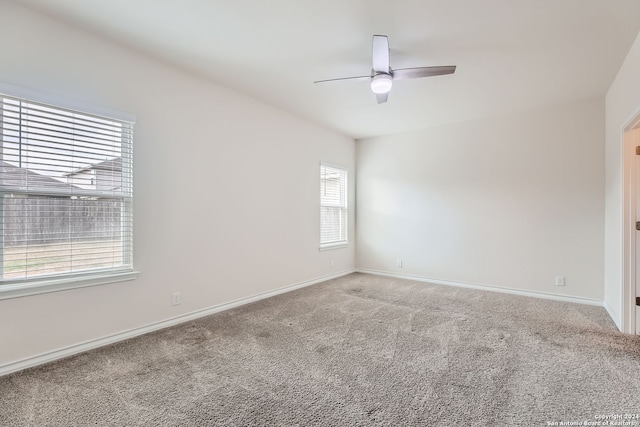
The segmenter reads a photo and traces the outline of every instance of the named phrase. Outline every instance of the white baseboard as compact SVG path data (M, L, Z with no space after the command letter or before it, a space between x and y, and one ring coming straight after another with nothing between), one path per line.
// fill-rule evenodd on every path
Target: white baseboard
M598 300L586 298L559 295L546 293L513 289L480 284L474 284L436 279L420 276L373 270L363 269L357 269L356 272L396 278L423 282L435 284L481 290L525 296L552 300L590 305L599 306L604 306L604 302Z
M101 347L148 333L176 325L267 298L340 277L353 273L356 270L348 270L342 272L290 285L244 298L217 305L156 322L140 327L120 332L100 338L83 342L6 364L0 366L0 376L16 372Z
M615 324L619 331L622 331L622 324L621 320L618 315L617 317L609 305L606 301L603 301L603 306Z

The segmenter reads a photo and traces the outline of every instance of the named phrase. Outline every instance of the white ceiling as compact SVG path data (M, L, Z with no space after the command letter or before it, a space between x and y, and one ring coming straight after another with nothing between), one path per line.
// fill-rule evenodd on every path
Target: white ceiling
M62 18L208 77L212 80L356 138L394 133L604 95L640 29L640 0L291 0L15 0L21 3ZM314 80L370 74L371 65L371 38L373 34L388 34L391 48L391 67L398 68L438 65L458 65L455 75L396 81L387 103L378 105L366 82L341 82L314 84Z

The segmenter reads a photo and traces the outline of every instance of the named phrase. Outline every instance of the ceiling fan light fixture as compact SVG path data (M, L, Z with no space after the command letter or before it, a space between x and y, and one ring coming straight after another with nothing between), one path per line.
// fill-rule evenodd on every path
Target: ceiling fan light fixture
M372 65L371 74L351 77L346 77L315 81L314 83L320 83L336 81L355 80L362 81L369 80L372 92L376 95L376 100L379 104L387 102L388 98L388 94L392 88L392 80L398 80L411 79L452 74L456 71L456 66L435 66L419 67L399 69L392 69L389 62L389 48L388 37L385 35L373 35L372 48Z
M370 83L372 91L376 94L382 94L387 93L391 90L392 84L392 77L388 74L378 74L373 76Z

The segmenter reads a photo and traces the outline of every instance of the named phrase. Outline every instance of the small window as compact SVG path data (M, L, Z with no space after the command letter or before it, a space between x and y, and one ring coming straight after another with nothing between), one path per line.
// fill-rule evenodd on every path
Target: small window
M322 163L320 167L320 191L321 195L320 200L321 209L320 214L321 229L320 236L320 245L321 249L343 246L348 243L348 215L347 204L348 172L346 168L326 164Z
M133 271L132 246L132 157L133 123L89 114L0 94L0 219L2 226L0 233L0 291L45 281L70 279L77 283L80 277L102 275L112 276Z

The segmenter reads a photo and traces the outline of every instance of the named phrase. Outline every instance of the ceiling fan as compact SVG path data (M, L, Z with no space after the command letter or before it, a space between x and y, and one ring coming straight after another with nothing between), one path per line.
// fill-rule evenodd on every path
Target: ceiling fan
M372 60L373 68L372 66L371 75L339 78L315 81L314 83L320 83L345 80L370 80L371 89L376 96L378 104L387 102L388 98L388 94L392 86L392 82L396 80L417 78L451 74L455 72L457 66L437 66L397 69L395 70L390 67L389 58L389 50L388 37L385 35L373 35Z

